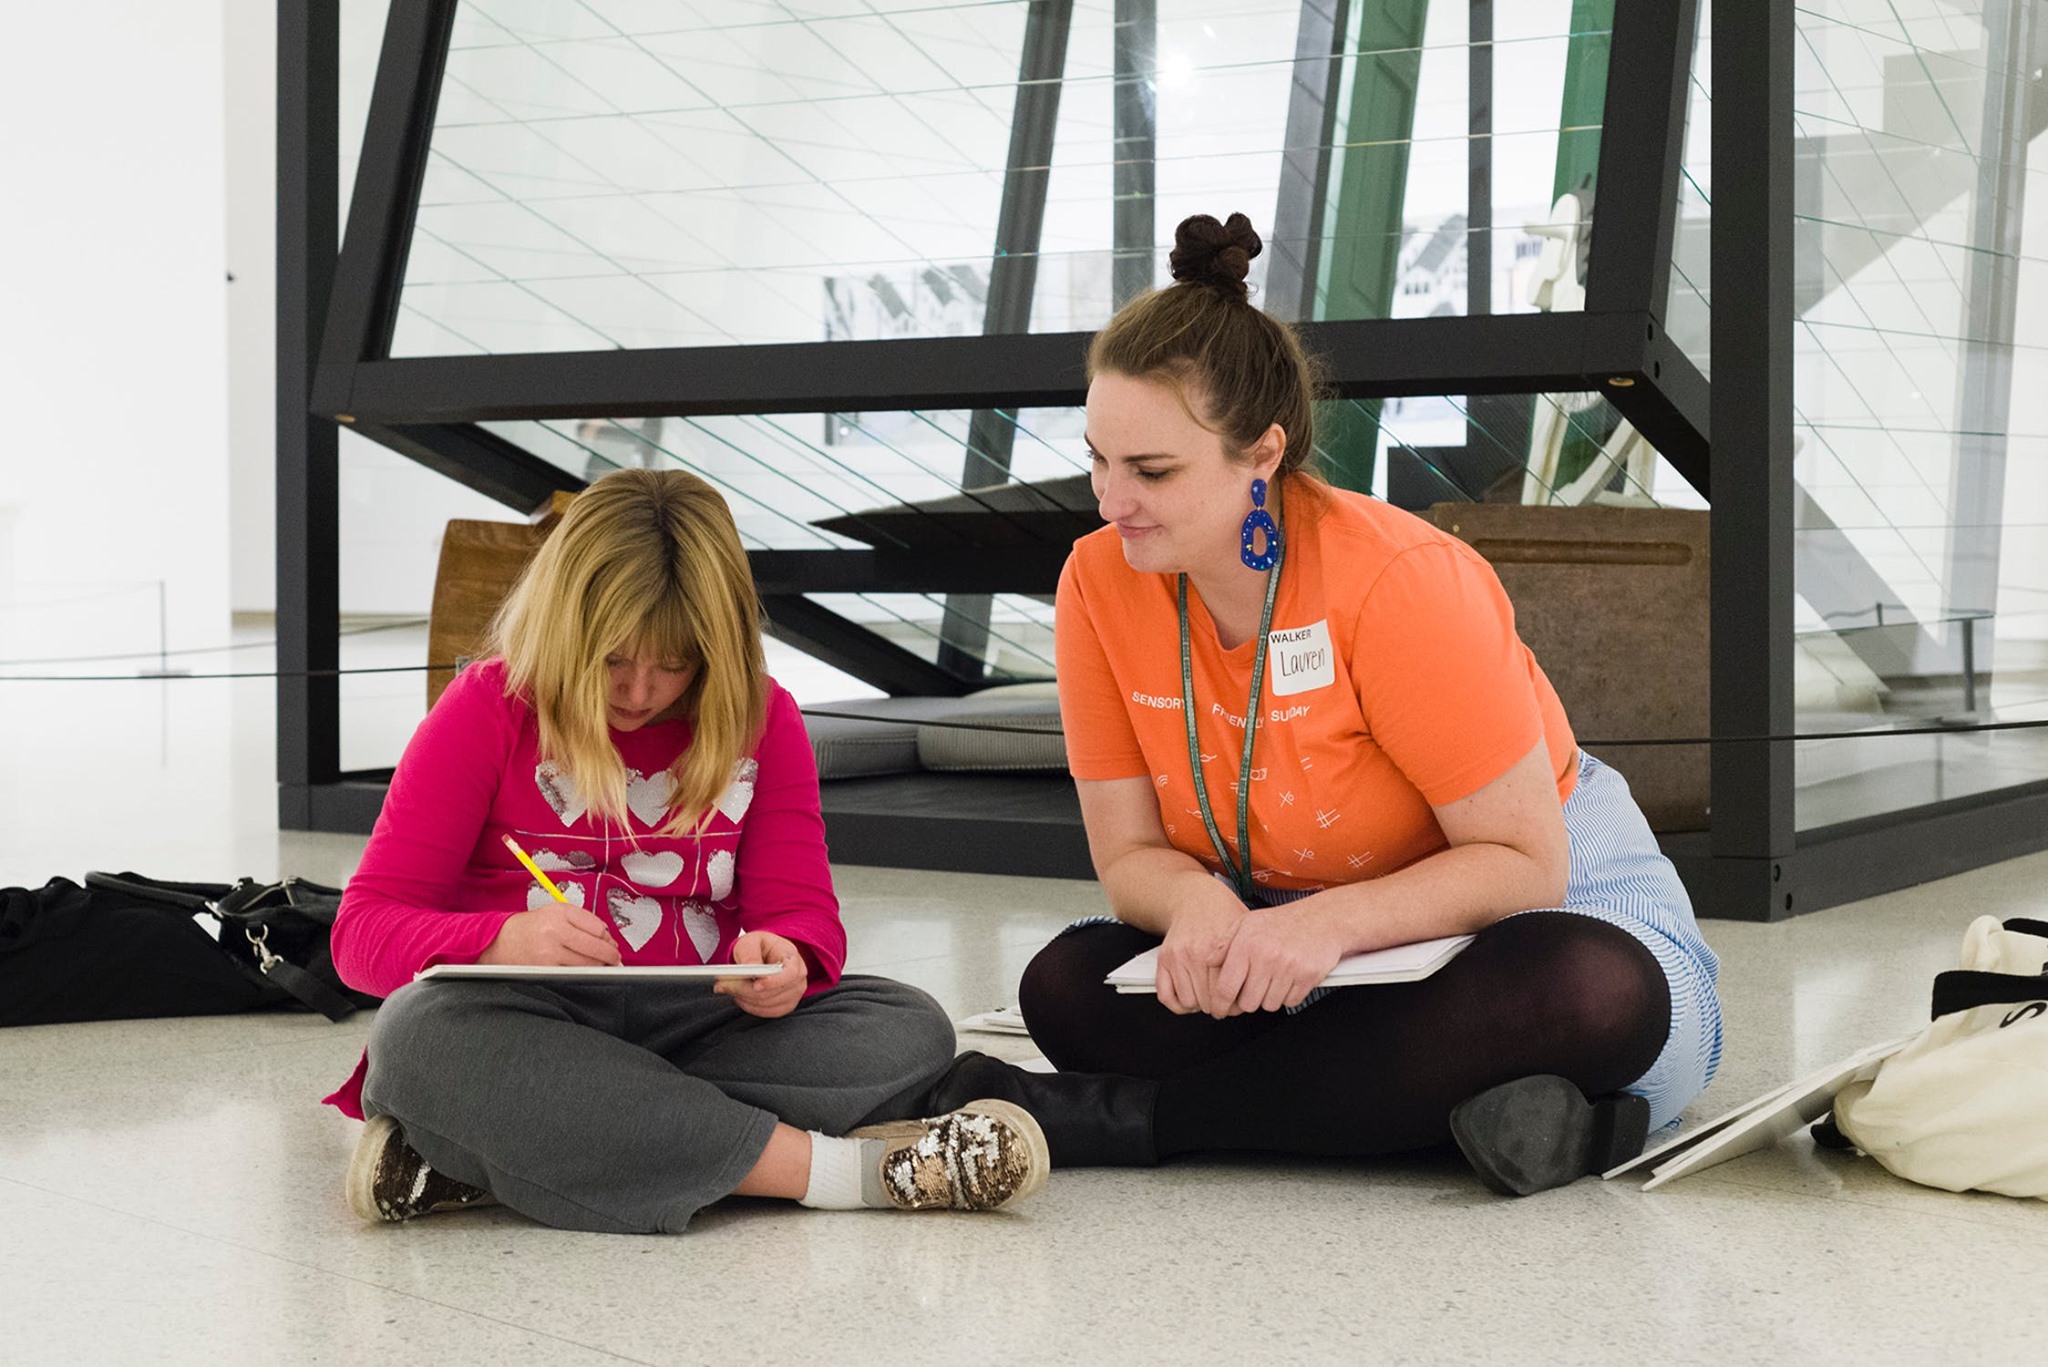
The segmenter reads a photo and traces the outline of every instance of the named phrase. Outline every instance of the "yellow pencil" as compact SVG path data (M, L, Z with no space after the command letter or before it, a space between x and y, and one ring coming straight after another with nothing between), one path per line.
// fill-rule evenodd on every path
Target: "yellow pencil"
M556 902L567 903L567 899L559 888L523 849L509 833L501 837L505 846L534 877Z

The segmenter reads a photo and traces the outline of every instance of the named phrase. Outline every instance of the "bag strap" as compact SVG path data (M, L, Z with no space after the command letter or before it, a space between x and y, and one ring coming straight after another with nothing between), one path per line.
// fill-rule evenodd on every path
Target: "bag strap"
M276 883L262 883L245 877L220 896L209 909L221 919L239 924L262 924L289 910L317 922L331 924L335 918L341 894L339 890L288 875Z
M258 955L260 972L302 1004L337 1023L357 1010L356 1004L308 971L272 951L267 941L271 930L267 922L270 913L295 906L294 888L298 880L287 878L277 884L264 884L245 878L207 908L226 925L239 929Z
M244 877L207 908L223 920L239 924L260 923L274 910L290 905L291 880L274 883L263 883Z
M356 1004L332 989L309 972L280 957L269 954L260 943L257 947L267 955L259 971L302 1004L326 1017L329 1021L338 1023L358 1009Z
M86 887L127 896L134 900L210 914L221 920L242 924L265 921L270 913L288 908L305 912L317 919L332 920L331 910L302 904L301 897L331 901L340 898L340 890L292 876L268 883L244 877L232 885L213 883L186 883L151 879L128 872L117 874L90 871L85 877Z
M103 872L87 872L84 881L87 888L126 895L141 902L168 905L194 912L214 912L213 902L230 891L228 884L184 883L150 879L130 872L115 874Z
M1935 1018L1984 1006L2048 1001L2048 974L2040 975L2003 974L1977 970L1952 970L1938 974L1934 980L1931 1016Z

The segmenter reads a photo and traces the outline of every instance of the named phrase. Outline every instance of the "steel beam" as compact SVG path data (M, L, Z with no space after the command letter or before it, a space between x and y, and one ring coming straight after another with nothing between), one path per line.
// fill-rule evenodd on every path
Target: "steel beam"
M349 386L355 364L388 356L430 147L439 92L457 5L456 0L394 0L389 9L340 262L334 271L333 296L321 338L315 404L332 417L349 412Z
M555 492L581 490L586 480L483 428L467 424L358 424L354 428L360 435L377 442L526 516L541 508Z
M1157 236L1155 218L1156 168L1156 94L1157 0L1113 0L1113 126L1112 307L1119 308L1152 287Z
M362 423L453 423L516 419L838 412L990 407L1009 409L1079 404L1085 397L1083 363L1090 333L1068 332L956 338L393 359L357 366L352 413ZM1298 325L1305 344L1323 359L1330 383L1341 397L1538 392L1593 389L1615 374L1661 382L1672 371L1654 319L1633 311L1317 322ZM1706 412L1691 413L1696 395L1673 398L1706 431Z
M338 0L309 0L305 4L279 6L277 51L276 432L277 763L281 828L314 828L309 788L339 776L339 681L332 675L307 678L307 672L338 668L338 436L333 422L310 414L315 344L323 329L335 267L338 206Z
M1753 5L1714 7L1713 164L1726 172L1716 179L1712 244L1714 378L1711 393L1715 498L1712 517L1711 728L1715 736L1787 736L1793 731L1793 237L1794 0L1759 0ZM1712 914L1779 917L1795 910L1794 744L1788 740L1714 746L1711 773L1711 855L1721 870L1708 893L1726 900Z
M843 593L932 593L1048 595L1055 590L1070 547L1060 544L1035 547L1007 547L1001 556L992 556L978 548L945 551L853 550L755 550L748 553L755 585L764 598L824 591Z
M1290 321L1305 321L1315 317L1315 295L1321 264L1334 136L1348 22L1348 0L1301 0L1278 193L1267 248L1270 255L1263 304L1274 316Z
M1646 311L1661 319L1666 308L1689 97L1689 74L1696 41L1697 0L1671 0L1667 3L1615 5L1596 179L1586 309L1601 312Z
M1494 64L1493 0L1470 0L1468 23L1468 130L1467 163L1468 174L1466 258L1467 266L1467 314L1482 316L1492 313L1492 231L1493 169L1492 112Z

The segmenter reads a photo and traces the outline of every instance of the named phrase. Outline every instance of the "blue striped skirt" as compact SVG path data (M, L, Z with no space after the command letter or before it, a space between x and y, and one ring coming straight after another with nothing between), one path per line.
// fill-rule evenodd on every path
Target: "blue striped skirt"
M1724 1028L1716 986L1718 959L1701 936L1687 894L1672 864L1661 852L1622 775L1582 750L1577 785L1563 810L1571 851L1567 897L1559 910L1590 916L1616 925L1641 941L1661 965L1670 987L1671 1020L1665 1046L1648 1071L1623 1090L1643 1096L1650 1103L1652 1131L1667 1125L1706 1087L1719 1066ZM1276 905L1310 896L1311 892L1253 890L1264 905ZM1066 928L1116 923L1114 917L1092 915ZM1334 989L1318 988L1295 1011L1307 1009Z

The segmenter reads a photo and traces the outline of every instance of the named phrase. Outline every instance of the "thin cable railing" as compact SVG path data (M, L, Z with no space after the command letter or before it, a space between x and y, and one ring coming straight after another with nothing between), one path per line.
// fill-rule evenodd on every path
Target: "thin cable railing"
M2028 720L1863 728L1824 731L1663 737L1576 738L1578 745L1591 748L1607 748L1742 745L1839 740L1864 740L1920 736L1959 737L1977 734L2048 730L2048 718ZM289 678L327 678L415 673L456 668L452 663L285 671L233 671L185 674L162 678L141 678L131 675L60 675L28 676L0 674L0 683L90 683L169 684L232 680L273 680ZM799 710L805 716L883 724L1046 736L1065 734L1063 726L1021 726L1005 723L898 717L800 705ZM2048 707L2048 697L2023 703L2018 707Z

